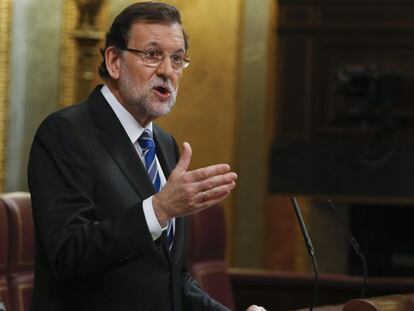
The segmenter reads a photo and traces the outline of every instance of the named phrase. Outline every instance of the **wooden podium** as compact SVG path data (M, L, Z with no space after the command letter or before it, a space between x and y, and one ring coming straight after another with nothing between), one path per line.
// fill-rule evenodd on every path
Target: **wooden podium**
M345 304L342 311L414 311L414 305L412 301L408 297L401 295L388 295L390 296L385 296L366 299L354 299Z

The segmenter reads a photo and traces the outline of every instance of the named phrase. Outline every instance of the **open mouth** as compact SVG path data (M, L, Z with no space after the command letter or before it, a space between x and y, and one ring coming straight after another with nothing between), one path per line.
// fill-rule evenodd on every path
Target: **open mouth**
M156 91L163 95L169 95L170 93L169 89L165 87L161 86L158 86L154 88Z

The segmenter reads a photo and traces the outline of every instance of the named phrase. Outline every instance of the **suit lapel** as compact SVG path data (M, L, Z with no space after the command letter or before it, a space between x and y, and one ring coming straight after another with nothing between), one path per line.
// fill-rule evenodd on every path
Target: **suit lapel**
M176 155L171 152L171 138L167 138L165 133L162 132L162 131L157 125L153 124L153 134L156 146L156 154L166 179L168 179L169 176L176 163Z
M155 190L152 183L148 177L147 171L117 117L103 96L100 90L101 86L97 86L88 99L88 103L90 104L93 122L97 126L99 138L106 149L120 169L143 200L154 194ZM154 124L154 138L156 145L156 153L166 179L168 178L177 161L177 156L172 138L165 133ZM184 243L184 220L181 216L176 218L174 241L171 253L168 249L166 235L166 231L163 232L162 237L165 251L170 262L176 262L182 254Z
M98 86L89 97L88 101L91 106L92 118L95 124L98 128L98 136L104 146L110 155L142 199L144 199L155 193L154 187L148 177L146 170L135 149L118 119L113 111L103 96L100 91L100 86Z

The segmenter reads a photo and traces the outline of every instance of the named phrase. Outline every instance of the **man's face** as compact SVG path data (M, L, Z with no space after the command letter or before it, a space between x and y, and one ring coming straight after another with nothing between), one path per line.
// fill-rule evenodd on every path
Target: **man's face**
M142 53L136 53L128 51L122 51L119 61L119 78L117 82L117 87L122 104L136 117L141 124L145 124L150 121L160 116L166 115L174 105L179 85L179 81L182 74L182 69L174 70L171 65L171 60L168 55L174 54L175 55L185 55L185 43L181 26L177 23L171 24L153 24L138 22L131 27L129 41L127 47L133 49L144 51L155 50L167 55L159 66L152 67L145 63Z

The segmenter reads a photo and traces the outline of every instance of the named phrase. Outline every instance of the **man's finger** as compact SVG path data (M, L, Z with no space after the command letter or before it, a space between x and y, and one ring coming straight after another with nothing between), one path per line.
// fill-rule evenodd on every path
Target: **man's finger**
M228 197L230 194L230 192L228 192L214 199L208 199L207 201L203 202L196 203L194 207L194 212L199 212L214 205Z
M230 166L227 164L217 164L206 167L197 169L190 172L189 173L190 180L195 182L204 180L213 176L224 174L230 172Z
M177 164L175 169L180 171L185 172L188 168L190 161L191 161L192 151L190 144L188 142L184 142L183 145L183 151L179 160Z
M194 182L193 187L194 187L194 191L199 192L212 189L212 188L226 184L230 183L236 180L237 180L237 174L233 172L232 172L220 175L216 175L202 181L198 182Z
M195 204L196 208L209 206L222 200L229 195L234 188L235 187L235 183L233 180L233 182L223 185L217 187L213 189L208 190L199 192L194 196L195 202L198 202Z

